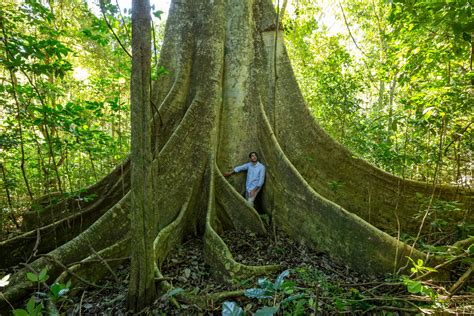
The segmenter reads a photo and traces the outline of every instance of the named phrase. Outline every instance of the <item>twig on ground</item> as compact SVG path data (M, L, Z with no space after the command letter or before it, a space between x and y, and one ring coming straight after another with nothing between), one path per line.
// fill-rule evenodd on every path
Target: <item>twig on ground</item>
M86 290L84 290L81 296L80 302L79 305L79 316L82 316L82 304L84 296L86 292Z
M26 262L30 262L31 259L35 256L36 256L41 239L41 236L39 228L37 228L36 231L36 239L34 247L29 258L28 258Z
M54 263L58 265L65 270L69 274L85 284L96 288L104 288L96 284L90 282L80 276L71 270L61 262L52 256L48 254L42 254L44 255L39 255L48 259Z
M433 273L438 271L440 269L458 260L470 256L464 253L463 254L456 256L434 267L433 269L436 270L436 271L428 271L422 275L415 278L415 280L419 280Z
M78 265L82 265L87 263L96 262L101 262L101 260L97 259L90 258L88 259L84 259L84 260L71 263L70 266ZM126 257L113 258L105 259L103 258L104 261L108 262L119 261L128 260L131 258L128 256Z
M97 252L92 246L90 242L88 242L88 245L90 249L94 254L106 268L107 268L114 278L116 284L119 284L120 282L119 278L110 266Z
M449 293L450 293L448 297L452 297L464 284L466 281L470 276L474 268L474 264L471 264L471 265L466 271L450 289L449 288Z
M10 307L13 311L15 308L13 306L9 301L0 290L0 295Z

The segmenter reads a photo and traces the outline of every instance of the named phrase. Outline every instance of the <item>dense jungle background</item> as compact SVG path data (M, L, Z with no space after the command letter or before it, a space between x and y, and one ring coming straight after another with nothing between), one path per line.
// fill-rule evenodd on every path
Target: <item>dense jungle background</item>
M472 194L473 179L474 29L473 3L469 1L409 1L343 0L337 2L320 0L274 1L283 30L289 57L301 91L314 118L336 141L350 149L354 157L361 158L403 179L424 182L431 186L450 185ZM95 200L97 196L87 193L86 188L98 182L126 159L130 152L131 8L125 1L37 0L14 1L2 1L0 14L0 241L11 239L25 231L25 215L35 204L48 203L58 193L80 203ZM216 312L227 315L258 314L360 313L379 312L387 314L444 312L473 312L474 289L472 279L474 225L469 208L457 201L446 201L420 195L432 211L421 209L410 220L427 226L420 235L392 230L387 233L426 252L444 258L443 263L430 267L421 260L412 260L411 274L373 278L360 275L328 257L290 239L275 228L272 235L264 238L251 234L244 237L230 233L225 240L234 245L231 252L243 262L251 262L252 252L258 252L265 264L277 263L287 268L261 279L251 278L237 281L246 291L212 282L198 244L193 238L171 253L164 265L165 276L174 282L174 289L161 294L155 305L145 312L182 313ZM11 304L16 315L35 315L49 309L58 313L113 314L123 311L127 283L127 264L123 262L97 290L73 290L66 282L44 287L49 271L32 271L27 278L37 286L36 297ZM152 80L168 75L168 70L158 64L168 12L162 4L152 3ZM228 294L214 298L216 303L183 302L175 298L183 292L200 293L206 291L226 290ZM448 265L453 273L449 283L421 277ZM8 277L17 267L0 267L0 292L9 285ZM335 202L346 183L335 180L327 183ZM448 223L449 214L464 212L465 216ZM271 220L262 216L263 222L271 227ZM25 254L25 266L33 258Z

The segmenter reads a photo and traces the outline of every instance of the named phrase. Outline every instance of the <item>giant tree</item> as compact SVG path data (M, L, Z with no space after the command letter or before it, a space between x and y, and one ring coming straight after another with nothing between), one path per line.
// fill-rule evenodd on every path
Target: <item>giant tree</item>
M153 139L151 148L154 204L149 214L155 224L153 251L156 279L162 289L171 287L161 275L160 267L169 252L192 235L203 238L205 257L212 270L225 279L242 278L275 270L275 266L249 266L237 262L221 237L228 229L249 230L263 235L269 231L260 218L261 213L268 213L274 226L297 239L344 262L355 270L369 274L379 274L396 271L405 266L407 256L420 259L425 254L379 230L392 229L417 233L421 227L411 216L423 205L416 196L423 195L449 200L457 199L469 204L473 195L453 187L432 187L422 183L402 180L354 157L350 152L330 138L313 120L298 89L284 45L281 28L270 0L197 0L193 1L174 1L171 5L160 62L169 72L155 83L151 98ZM96 193L97 199L88 202L64 199L53 205L38 202L40 216L35 218L40 227L1 244L1 251L10 251L11 256L2 259L1 265L11 265L21 261L24 253L47 253L28 265L32 270L47 266L51 275L90 283L102 276L120 260L104 264L104 260L129 257L130 251L130 225L129 162L126 161L98 184L89 188L86 193ZM246 158L247 151L257 150L268 170L267 180L255 209L249 206L239 192L245 179L236 177L229 183L221 173ZM24 277L25 271L18 271L4 293L11 301L25 294L29 286ZM25 245L27 238L40 240L34 245ZM340 183L336 191L330 183Z

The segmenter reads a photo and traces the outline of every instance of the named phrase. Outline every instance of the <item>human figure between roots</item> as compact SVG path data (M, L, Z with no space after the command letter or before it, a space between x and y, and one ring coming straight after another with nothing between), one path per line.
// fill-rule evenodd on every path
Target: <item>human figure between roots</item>
M258 161L258 154L255 152L250 152L249 155L250 162L235 167L232 171L223 173L225 177L229 177L235 173L239 173L243 171L247 171L246 186L246 198L250 205L253 207L255 199L257 195L260 191L264 183L265 179L265 166Z

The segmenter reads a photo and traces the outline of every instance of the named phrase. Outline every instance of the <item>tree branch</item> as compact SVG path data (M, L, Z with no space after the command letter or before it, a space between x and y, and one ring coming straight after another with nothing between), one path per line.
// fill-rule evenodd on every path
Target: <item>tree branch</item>
M111 31L121 47L130 58L132 58L132 56L124 46L113 29L108 20L105 13L105 6L103 0L100 0L100 6L101 12L108 27Z

